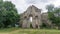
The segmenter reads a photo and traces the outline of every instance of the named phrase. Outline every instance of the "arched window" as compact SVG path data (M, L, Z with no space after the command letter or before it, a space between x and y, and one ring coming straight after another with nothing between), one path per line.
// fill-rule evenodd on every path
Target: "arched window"
M35 16L35 18L38 18L38 16Z

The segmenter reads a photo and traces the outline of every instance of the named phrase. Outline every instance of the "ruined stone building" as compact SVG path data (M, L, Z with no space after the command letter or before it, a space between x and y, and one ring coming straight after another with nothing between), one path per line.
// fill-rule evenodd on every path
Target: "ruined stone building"
M29 27L36 28L40 28L41 25L42 27L42 23L44 23L50 25L52 23L48 23L49 21L47 17L47 13L41 13L41 9L39 9L36 7L32 5L33 6L28 7L26 11L25 12L21 14L21 18L19 19L21 19L20 23L22 26L22 28L31 28Z

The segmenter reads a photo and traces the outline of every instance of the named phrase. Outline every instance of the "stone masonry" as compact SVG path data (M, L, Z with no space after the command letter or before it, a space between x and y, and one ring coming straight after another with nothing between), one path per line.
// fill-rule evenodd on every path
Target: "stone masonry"
M30 27L35 28L40 28L41 25L42 27L42 18L43 18L41 13L41 9L39 9L36 7L32 5L33 6L28 7L26 11L25 12L21 14L21 20L20 24L22 24L22 28L32 28ZM45 17L45 19L46 19L46 18Z

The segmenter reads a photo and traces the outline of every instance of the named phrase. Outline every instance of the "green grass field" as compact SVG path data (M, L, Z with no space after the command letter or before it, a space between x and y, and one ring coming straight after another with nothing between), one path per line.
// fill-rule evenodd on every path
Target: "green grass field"
M0 29L0 34L60 34L60 30L50 29L28 29L16 28L8 28L4 29Z

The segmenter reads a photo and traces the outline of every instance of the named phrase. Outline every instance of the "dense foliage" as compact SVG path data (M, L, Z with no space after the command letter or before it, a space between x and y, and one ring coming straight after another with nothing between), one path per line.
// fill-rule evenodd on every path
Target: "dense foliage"
M57 26L60 26L60 8L56 7L53 6L55 5L47 5L46 9L48 10L48 17L52 22L54 24Z
M4 2L1 0L0 3L0 28L3 27L8 27L9 25L13 25L19 21L19 16L15 7L15 5L10 2L6 1Z

